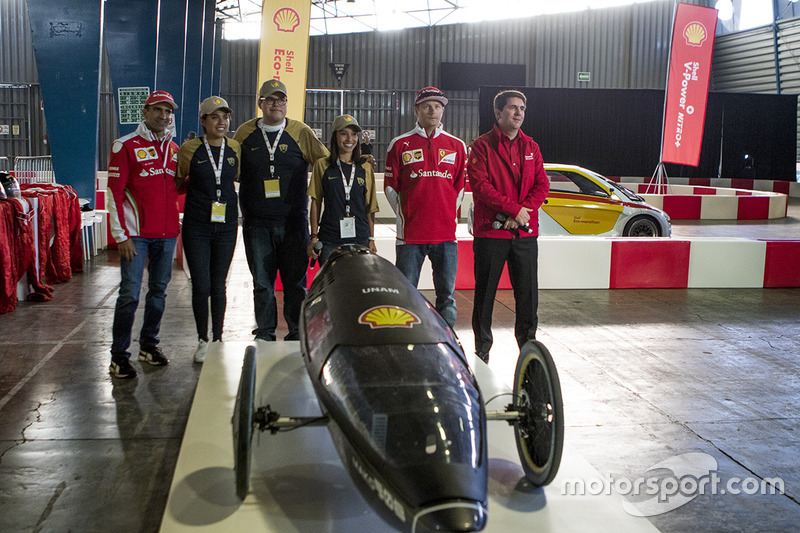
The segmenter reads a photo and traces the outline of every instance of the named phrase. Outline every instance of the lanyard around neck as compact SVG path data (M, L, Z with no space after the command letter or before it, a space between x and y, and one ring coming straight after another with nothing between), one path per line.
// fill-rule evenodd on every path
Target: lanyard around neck
M218 162L215 163L210 145L209 144L206 137L203 137L203 141L211 164L215 175L216 185L216 193L218 202L221 196L221 179L223 166L224 154L226 146L225 138L223 137L221 146L220 147Z
M351 168L350 177L348 181L346 178L344 172L342 168L342 164L341 160L337 160L338 169L341 176L345 193L345 198L349 203L350 197L350 193L355 175L355 163L351 164Z
M269 152L270 160L270 173L271 177L274 176L275 166L274 166L276 150L277 150L278 144L286 125L286 121L285 118L279 129L275 138L274 143L270 143L267 134L266 130L262 127L260 128L266 145Z

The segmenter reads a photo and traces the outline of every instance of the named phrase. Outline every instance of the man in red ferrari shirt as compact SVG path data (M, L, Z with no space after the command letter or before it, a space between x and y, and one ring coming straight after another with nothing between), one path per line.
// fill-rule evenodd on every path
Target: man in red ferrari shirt
M476 355L487 363L493 340L491 329L493 305L499 280L504 266L507 261L510 280L513 288L516 308L515 337L520 348L529 340L535 338L537 325L538 291L537 263L538 259L538 211L549 190L549 182L543 166L543 160L538 144L521 131L526 109L526 96L518 91L503 91L494 98L494 110L497 123L492 130L481 136L473 143L469 158L468 169L474 204L473 240L475 284L472 324L475 340Z
M434 87L425 87L418 92L414 107L417 123L414 129L392 140L389 146L385 166L384 185L387 198L396 214L397 226L396 265L416 288L425 257L430 258L436 295L435 308L452 327L455 323L457 312L454 296L457 265L457 245L456 241L457 211L463 198L465 183L466 146L463 141L444 131L441 120L448 100L440 90Z
M164 91L154 91L145 102L142 121L134 132L118 139L113 143L109 162L108 201L111 231L120 252L121 282L113 321L110 372L116 378L133 378L138 374L131 364L129 349L144 271L147 264L148 285L143 322L139 337L138 360L156 366L166 366L169 361L158 346L161 320L165 309L166 289L171 277L172 264L179 230L178 194L174 182L178 148L170 128L174 110L178 107L170 94Z

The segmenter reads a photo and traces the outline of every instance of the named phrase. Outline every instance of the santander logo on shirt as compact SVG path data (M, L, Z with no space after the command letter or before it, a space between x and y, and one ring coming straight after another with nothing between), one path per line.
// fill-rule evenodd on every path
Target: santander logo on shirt
M418 172L416 170L412 170L408 177L414 179L420 177L442 178L452 180L453 178L452 174L448 171L430 171L422 170Z

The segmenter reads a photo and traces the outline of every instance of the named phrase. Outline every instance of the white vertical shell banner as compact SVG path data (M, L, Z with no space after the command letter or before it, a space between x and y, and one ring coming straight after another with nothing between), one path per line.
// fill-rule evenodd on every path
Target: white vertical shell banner
M264 0L262 8L262 23L259 50L258 85L256 92L265 81L273 78L282 81L287 87L288 106L287 117L303 121L305 105L305 94L307 75L311 0Z

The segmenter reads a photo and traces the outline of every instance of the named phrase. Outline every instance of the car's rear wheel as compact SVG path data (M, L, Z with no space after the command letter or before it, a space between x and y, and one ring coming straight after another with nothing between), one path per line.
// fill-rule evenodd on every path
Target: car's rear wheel
M624 236L637 237L661 237L661 232L660 227L656 220L646 215L639 215L632 218L625 226L623 234Z

